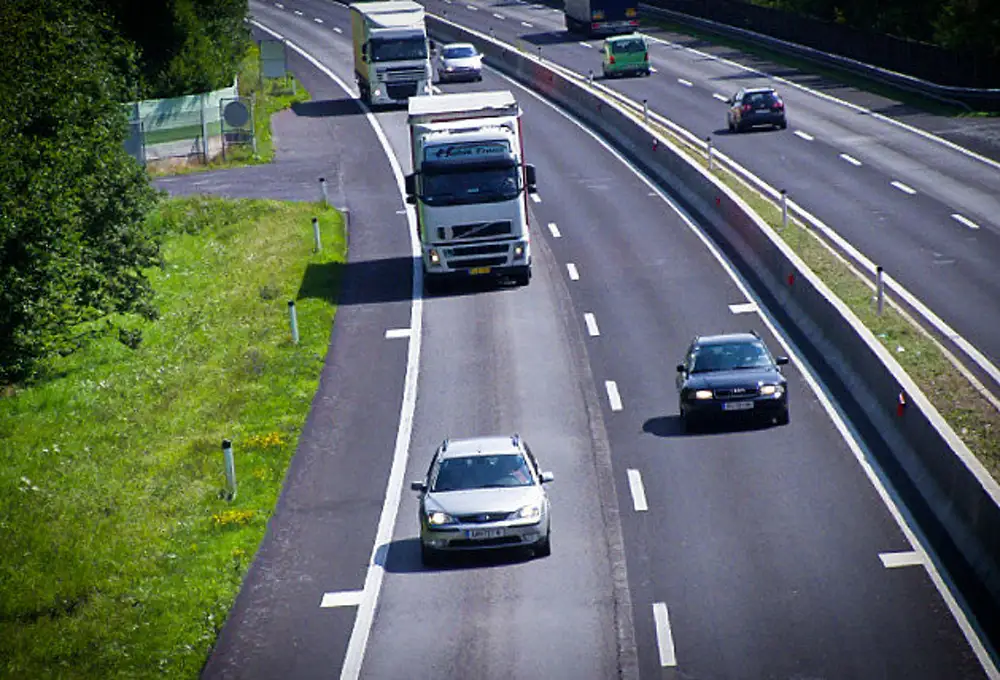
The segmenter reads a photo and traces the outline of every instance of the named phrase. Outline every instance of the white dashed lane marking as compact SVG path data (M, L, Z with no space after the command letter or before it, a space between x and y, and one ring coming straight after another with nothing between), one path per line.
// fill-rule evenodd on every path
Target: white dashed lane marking
M554 239L555 238L561 238L561 233L556 224L556 223L551 222L547 225Z
M730 313L737 314L753 313L757 311L757 307L755 303L750 302L750 303L729 304Z
M814 137L807 133L800 130L797 130L793 132L797 136L807 141L813 141Z
M588 333L591 337L596 337L600 335L599 329L594 314L590 313L584 313L584 320L587 327Z
M846 154L840 154L840 158L845 161L855 166L856 167L860 167L862 164L862 162Z
M971 229L980 229L980 226L978 224L959 214L952 214L951 217L962 224Z
M334 27L333 30L338 33L343 33L342 29L338 27Z
M573 263L567 263L566 267L568 272L569 278L575 281L580 279L579 274L576 265Z
M920 566L925 564L921 554L916 551L907 551L903 552L880 553L879 556L885 568L895 568L911 566Z
M280 3L275 3L275 7L276 7L279 9L284 9L284 5Z
M581 41L581 42L577 43L581 46L588 49L592 47L590 44Z
M728 97L725 96L717 93L713 93L713 97L723 102L728 102Z
M617 384L613 381L605 381L605 385L608 396L610 407L612 411L621 411L623 407L622 401L618 389Z
M529 28L533 28L533 24L532 24L528 22L522 21L520 22L523 27Z
M351 591L329 592L324 594L320 606L322 608L327 608L347 606L357 606L360 604L364 591Z
M541 202L541 198L539 194L535 193L531 194L530 193L532 201L536 203L540 203Z
M892 181L891 185L897 189L909 195L913 195L917 193L914 189L905 184L898 181Z
M654 619L660 663L661 667L672 667L677 665L676 657L669 620L667 607L664 603L658 602L653 604L653 609Z
M692 87L694 85L691 81L679 78L678 77L678 82L683 85L688 87Z
M315 22L322 25L323 21L321 18L313 18L314 22Z
M494 13L492 16L500 20L504 20L505 18L504 16L498 13Z
M392 339L409 338L411 334L411 328L397 328L395 329L387 329L385 333L385 339Z
M472 5L466 5L467 9L468 9L471 11L478 11L478 8Z
M640 512L644 512L648 510L648 505L646 499L644 488L640 472L634 469L627 469L627 477L635 511Z
M298 15L299 16L303 16L303 12L302 12L298 10L294 10L294 14Z

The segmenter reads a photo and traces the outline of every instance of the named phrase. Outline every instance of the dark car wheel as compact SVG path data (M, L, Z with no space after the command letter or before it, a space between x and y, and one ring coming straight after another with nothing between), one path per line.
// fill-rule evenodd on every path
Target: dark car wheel
M790 420L789 409L787 407L779 413L776 419L776 423L783 426L789 424Z
M535 557L547 557L551 555L551 532L549 531L544 539L538 543L534 550Z
M692 414L681 411L681 423L683 432L688 433L695 433L699 431L701 426L701 421Z
M421 562L424 566L429 567L439 566L441 563L441 555L438 551L423 544L421 544Z
M779 127L781 129L786 129L787 127L787 120L782 120L779 124L778 128Z

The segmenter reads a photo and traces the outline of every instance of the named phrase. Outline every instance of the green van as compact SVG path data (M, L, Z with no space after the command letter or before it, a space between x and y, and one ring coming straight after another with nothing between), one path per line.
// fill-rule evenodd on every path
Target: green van
M650 69L647 39L637 32L632 34L609 37L605 39L602 50L602 65L603 73L606 78L620 75L635 74L650 75Z

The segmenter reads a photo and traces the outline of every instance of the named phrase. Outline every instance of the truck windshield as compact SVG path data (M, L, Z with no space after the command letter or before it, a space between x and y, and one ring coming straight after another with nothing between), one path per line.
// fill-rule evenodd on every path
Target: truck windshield
M402 39L382 40L373 39L370 41L371 57L373 62L381 62L405 60L426 59L428 54L426 40L421 37L415 37Z
M507 201L517 198L521 191L520 170L519 166L501 167L502 168L471 169L460 171L432 172L424 172L422 176L422 201L429 206L440 206Z

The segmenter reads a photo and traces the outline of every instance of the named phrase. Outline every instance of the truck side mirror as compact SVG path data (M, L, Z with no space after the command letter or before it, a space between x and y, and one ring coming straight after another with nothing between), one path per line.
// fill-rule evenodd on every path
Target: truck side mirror
M536 173L535 166L531 164L526 164L525 167L526 182L529 193L533 193L537 191L536 184Z
M436 50L437 48L436 44L434 40L429 40L428 42L430 51L431 50Z
M406 194L408 199L413 196L416 192L416 183L415 181L416 177L415 173L410 173L412 174L407 174L404 178L404 186Z

